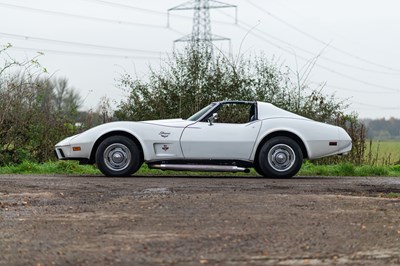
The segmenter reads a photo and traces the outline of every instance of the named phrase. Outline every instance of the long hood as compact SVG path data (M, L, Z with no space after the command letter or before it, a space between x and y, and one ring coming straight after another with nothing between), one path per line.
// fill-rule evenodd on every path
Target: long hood
M188 121L181 119L164 119L160 120L137 121L120 121L112 122L100 125L90 129L85 132L92 131L97 132L101 131L105 131L106 132L110 130L114 131L119 130L132 130L146 128L150 126L178 127L184 127L189 124L193 123L192 121Z
M130 121L121 121L113 122L102 124L87 130L81 133L67 138L57 144L56 146L61 145L68 145L71 143L84 140L85 142L91 140L96 140L100 136L112 131L120 131L129 133L135 135L142 135L149 131L148 130L156 132L157 130L161 130L166 127L173 128L183 128L194 122L181 119L166 119L164 120L153 120L136 122Z

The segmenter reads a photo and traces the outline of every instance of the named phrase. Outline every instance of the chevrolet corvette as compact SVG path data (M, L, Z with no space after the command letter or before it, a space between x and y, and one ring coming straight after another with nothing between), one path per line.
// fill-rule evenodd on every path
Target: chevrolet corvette
M84 164L95 164L104 175L112 177L133 175L145 162L150 168L166 170L236 172L248 172L250 168L254 168L260 175L270 178L290 178L297 174L300 169L304 159L315 159L335 155L345 155L352 149L352 140L343 128L315 121L287 111L265 102L249 101L222 101L212 103L186 119L169 119L133 122L127 121L111 122L94 127L84 132L67 138L55 145L55 152L59 160L77 160Z

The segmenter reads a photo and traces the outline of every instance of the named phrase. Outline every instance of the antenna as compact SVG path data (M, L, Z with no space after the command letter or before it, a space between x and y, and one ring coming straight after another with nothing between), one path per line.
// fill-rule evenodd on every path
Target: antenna
M212 34L211 31L210 9L223 8L235 8L235 23L237 23L237 5L227 4L219 1L211 0L193 0L184 3L172 8L168 9L168 27L169 25L169 14L171 11L188 10L194 10L192 33L175 40L174 45L178 42L189 42L193 45L195 49L204 48L209 52L212 53L212 41L222 41L226 40L230 42L230 38L228 38Z

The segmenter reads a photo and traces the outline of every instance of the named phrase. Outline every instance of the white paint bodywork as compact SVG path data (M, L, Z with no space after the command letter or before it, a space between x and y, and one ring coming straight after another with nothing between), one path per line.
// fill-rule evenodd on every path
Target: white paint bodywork
M175 119L133 122L112 122L95 127L82 133L65 139L56 145L56 151L59 159L90 159L93 154L93 148L102 137L109 134L127 134L137 139L142 149L145 162L176 159L181 160L209 159L222 160L241 160L251 162L255 160L257 148L264 138L277 132L288 132L294 134L302 141L307 152L308 158L312 159L350 152L352 145L351 140L348 134L340 127L314 121L281 109L267 103L257 102L257 120L243 124L233 124L215 123L211 126L208 122L192 121L180 119ZM80 147L80 151L73 151L73 147Z
M211 126L206 122L199 122L188 126L184 131L181 138L181 145L184 156L189 159L213 159L250 160L251 154L261 126L263 121L252 121L254 122L243 124L232 124L216 123Z

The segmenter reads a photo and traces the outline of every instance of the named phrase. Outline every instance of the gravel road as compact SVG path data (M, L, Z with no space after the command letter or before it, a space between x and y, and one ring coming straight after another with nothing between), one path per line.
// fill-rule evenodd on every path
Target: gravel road
M284 180L255 177L185 177L181 176L110 178L99 176L47 176L25 175L0 175L0 265L233 265L400 265L400 198L387 198L389 192L400 193L400 178L378 177L300 177Z

